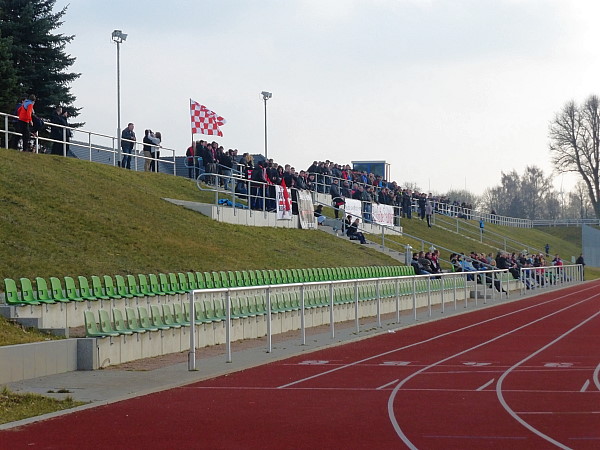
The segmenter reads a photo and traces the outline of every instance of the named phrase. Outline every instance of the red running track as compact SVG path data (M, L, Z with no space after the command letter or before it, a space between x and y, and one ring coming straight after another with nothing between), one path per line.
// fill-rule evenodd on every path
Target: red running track
M396 331L348 345L331 348L175 389L70 414L0 433L0 448L167 448L425 448L429 449L470 448L600 448L600 281Z

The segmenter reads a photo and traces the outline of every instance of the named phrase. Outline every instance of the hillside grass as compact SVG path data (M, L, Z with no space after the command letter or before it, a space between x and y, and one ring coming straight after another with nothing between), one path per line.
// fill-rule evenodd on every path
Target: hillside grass
M248 227L218 223L200 214L161 200L167 198L206 202L212 201L213 194L199 191L191 180L171 175L128 171L114 167L50 155L40 155L0 149L0 232L3 256L0 260L0 277L5 278L144 273L178 271L234 270L396 264L394 260L365 246L358 246L317 231Z

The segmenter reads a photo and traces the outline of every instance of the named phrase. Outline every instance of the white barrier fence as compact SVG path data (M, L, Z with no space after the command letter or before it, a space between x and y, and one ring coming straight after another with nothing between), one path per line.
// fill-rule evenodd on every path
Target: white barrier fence
M306 313L316 305L307 303L307 292L316 289L327 290L327 302L321 302L318 306L328 309L331 339L335 338L336 306L352 304L356 332L360 331L359 317L366 317L361 310L366 303L360 292L366 286L375 284L375 294L371 300L375 302L375 315L378 327L381 327L382 301L391 299L395 301L394 311L396 323L400 323L400 312L411 308L413 319L417 321L417 309L425 307L430 318L433 306L432 296L438 295L441 312L445 311L448 302L456 311L459 299L464 299L464 307L469 308L469 298L473 297L472 303L477 307L482 296L484 305L491 294L492 301L501 299L504 294L507 299L512 286L524 294L527 288L527 268L520 272L520 278L515 280L506 269L471 272L448 273L402 277L330 281L235 288L194 290L188 294L190 318L194 318L197 297L214 295L224 297L225 317L225 338L227 363L232 361L232 298L242 291L251 291L266 298L266 320L267 352L272 353L272 315L283 311L278 305L274 306L273 296L294 289L299 290L299 303L295 309L299 312L301 344L306 345ZM583 280L583 273L580 265L573 266L530 268L546 281L537 285L540 289L560 288ZM196 370L196 350L197 344L195 327L190 327L190 342L188 362L188 370ZM344 286L348 293L349 284L352 288L352 297L339 301L339 287ZM403 297L408 300L403 308L400 303Z

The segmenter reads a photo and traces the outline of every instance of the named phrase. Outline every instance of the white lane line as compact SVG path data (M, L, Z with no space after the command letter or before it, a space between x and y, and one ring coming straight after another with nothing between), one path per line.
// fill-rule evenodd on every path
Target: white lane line
M580 392L585 392L589 386L590 384L590 380L588 380L590 379L586 380L581 389Z
M600 362L593 373L593 377L594 383L597 389L600 390L600 382L599 378L600 368Z
M572 415L576 414L579 415L584 414L582 415L595 414L600 414L600 411L543 411L522 411L520 412L516 412L517 414L522 415Z
M398 382L400 380L398 379L395 380L391 382L381 386L376 389L376 390L380 390L392 385Z
M495 381L495 378L492 379L483 385L476 389L476 391L482 391L490 385Z
M307 377L298 380L278 387L280 389L282 389L341 370L397 352L442 338L468 329L513 315L524 311L551 303L588 290L595 290L597 286L593 286L577 291L573 292L539 303L514 311L479 322L429 338L425 340L394 349L341 366Z
M521 364L531 359L556 343L571 333L595 318L600 315L600 311L597 312L559 336L555 339L520 361L515 364L509 369L501 375L496 386L496 391L497 397L503 407L516 421L535 434L562 449L570 449L565 445L542 432L521 418L508 404L504 398L502 391L502 385L504 380L512 370Z
M388 415L393 426L397 434L405 444L411 449L416 450L417 448L407 437L398 423L395 414L393 406L395 397L404 384L413 378L432 367L436 366L457 357L484 346L490 343L501 339L515 332L530 326L536 323L579 305L592 299L600 295L595 293L594 295L578 302L570 305L554 312L511 330L472 347L450 356L417 371L407 377L400 382L392 392L388 400Z

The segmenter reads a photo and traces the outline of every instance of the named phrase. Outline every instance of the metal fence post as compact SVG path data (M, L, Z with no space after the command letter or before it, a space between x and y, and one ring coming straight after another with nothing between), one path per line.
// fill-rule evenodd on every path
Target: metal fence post
M358 281L354 281L354 288L355 306L354 304L355 310L355 323L357 334L360 330L359 317L359 296Z
M194 316L195 318L194 304L194 291L192 290L188 295L189 300L190 320L190 350L188 356L188 371L196 371L196 354L195 350L196 346L195 337L195 323Z
M334 283L330 282L329 287L330 287L329 291L330 303L330 320L331 338L334 339L335 337L334 315L334 293L333 284Z
M271 304L270 291L270 287L266 287L266 295L267 317L267 332L268 346L267 353L271 353L272 351L272 334L271 311Z
M227 319L226 328L226 340L227 358L226 362L230 363L232 362L231 347L231 297L229 288L226 292L226 298L225 296L226 304L226 321Z
M300 287L300 291L301 313L301 331L302 345L306 345L306 341L305 318L305 286L303 282Z

